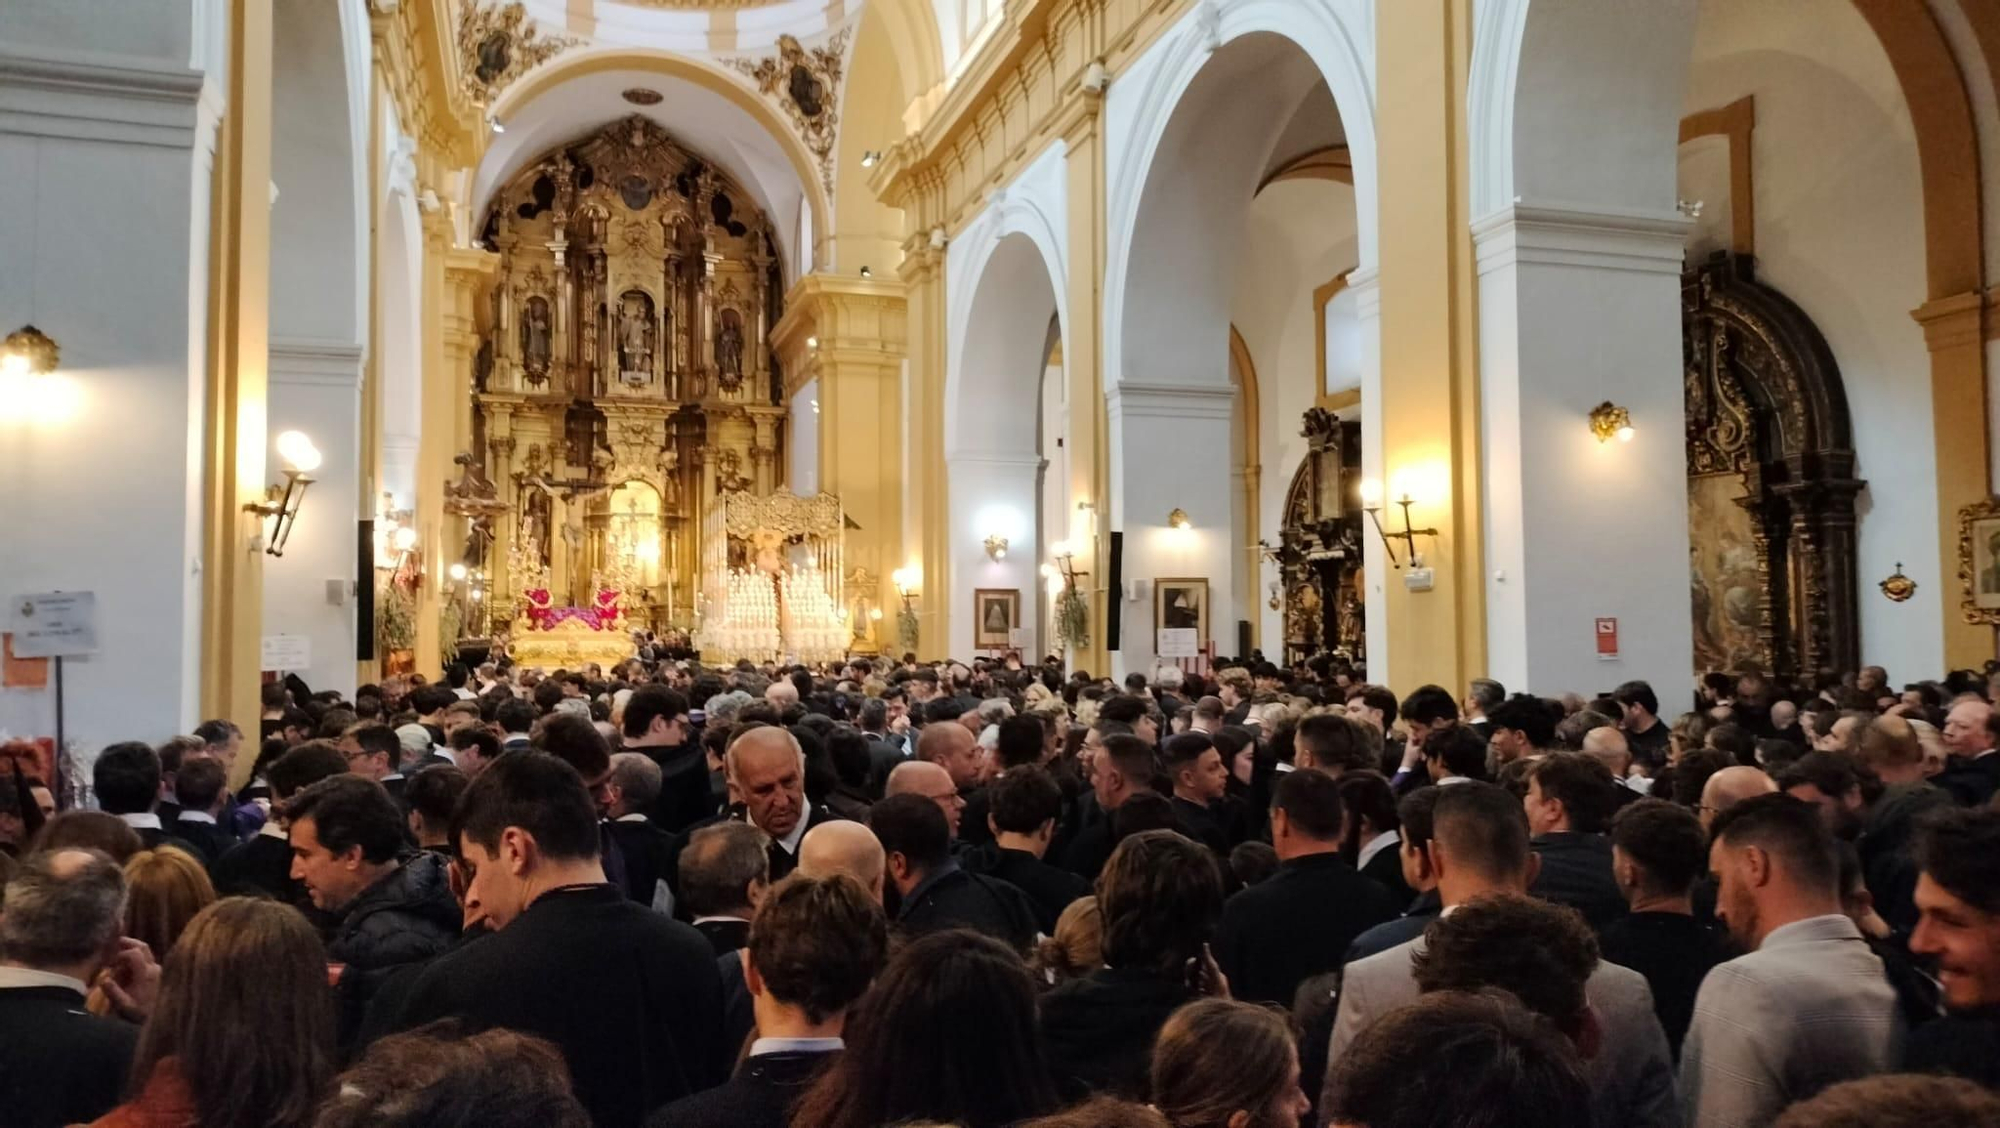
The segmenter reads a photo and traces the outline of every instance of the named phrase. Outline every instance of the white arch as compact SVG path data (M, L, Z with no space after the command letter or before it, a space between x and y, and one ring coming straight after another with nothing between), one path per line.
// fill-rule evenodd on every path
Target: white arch
M1328 84L1342 123L1352 163L1358 225L1359 268L1367 272L1377 264L1377 150L1374 129L1374 0L1204 0L1109 88L1106 106L1107 160L1107 262L1105 280L1106 373L1122 381L1124 370L1122 331L1129 269L1141 195L1163 139L1188 90L1217 50L1249 34L1271 33L1291 41L1307 55Z

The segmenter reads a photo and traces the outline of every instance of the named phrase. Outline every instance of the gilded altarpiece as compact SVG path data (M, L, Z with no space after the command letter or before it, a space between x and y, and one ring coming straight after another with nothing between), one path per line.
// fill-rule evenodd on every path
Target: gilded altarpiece
M1359 426L1317 406L1304 414L1301 433L1309 447L1288 488L1284 505L1280 547L1274 552L1281 571L1283 641L1286 661L1301 661L1323 651L1334 651L1356 660L1365 659L1358 493L1359 473Z
M608 576L624 580L623 611L629 625L682 634L693 629L704 510L722 492L768 493L778 485L782 417L768 340L783 289L772 230L747 191L638 114L542 157L496 194L482 236L501 261L485 309L475 431L507 512L487 556L496 600L518 600L528 571L544 579L556 602L589 607Z
M1684 368L1695 672L1757 670L1788 678L1856 667L1859 652L1855 498L1865 483L1856 479L1850 417L1838 368L1822 335L1803 312L1779 292L1757 281L1752 259L1723 252L1683 276Z

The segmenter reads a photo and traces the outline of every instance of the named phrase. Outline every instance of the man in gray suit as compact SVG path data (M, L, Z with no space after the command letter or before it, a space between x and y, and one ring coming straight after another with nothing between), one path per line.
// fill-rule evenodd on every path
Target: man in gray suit
M1595 1123L1632 1128L1673 1128L1681 1123L1670 1055L1645 979L1636 972L1599 960L1589 974L1586 989L1596 1044L1587 1064ZM1432 858L1445 915L1471 899L1493 894L1524 896L1537 871L1522 804L1500 786L1473 781L1442 790L1433 815ZM1327 1060L1338 1063L1363 1028L1380 1016L1416 1001L1420 995L1412 959L1428 947L1422 937L1346 966ZM1336 1093L1327 1092L1321 1107L1332 1107ZM1586 1037L1578 1048L1591 1050Z
M1895 992L1855 924L1842 912L1835 847L1814 806L1786 794L1769 794L1739 802L1716 819L1711 830L1710 867L1718 878L1717 913L1748 954L1716 966L1703 981L1682 1052L1680 1086L1691 1127L1708 1128L1767 1125L1785 1107L1835 1083L1895 1069L1903 1031Z

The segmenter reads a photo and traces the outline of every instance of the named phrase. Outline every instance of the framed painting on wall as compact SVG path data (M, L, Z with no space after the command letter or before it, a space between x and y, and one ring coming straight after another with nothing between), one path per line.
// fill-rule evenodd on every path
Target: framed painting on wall
M1155 581L1155 630L1196 630L1198 646L1206 646L1210 640L1209 619L1209 586L1207 578L1160 578Z
M1994 497L1962 508L1959 515L1959 576L1962 586L1962 608L1966 622L2000 625L2000 497Z
M975 589L974 648L1003 650L1013 647L1013 631L1020 626L1020 591L1013 589Z

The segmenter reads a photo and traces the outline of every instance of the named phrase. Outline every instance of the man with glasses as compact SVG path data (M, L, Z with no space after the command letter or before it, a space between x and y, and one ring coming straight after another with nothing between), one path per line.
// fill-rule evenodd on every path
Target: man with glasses
M885 789L885 796L912 794L931 800L944 813L952 839L957 842L963 813L966 803L948 771L938 764L927 760L912 760L897 767L890 773Z
M391 797L401 804L405 778L398 767L403 745L394 729L382 723L364 723L352 727L342 734L336 746L346 761L349 772L380 784Z

